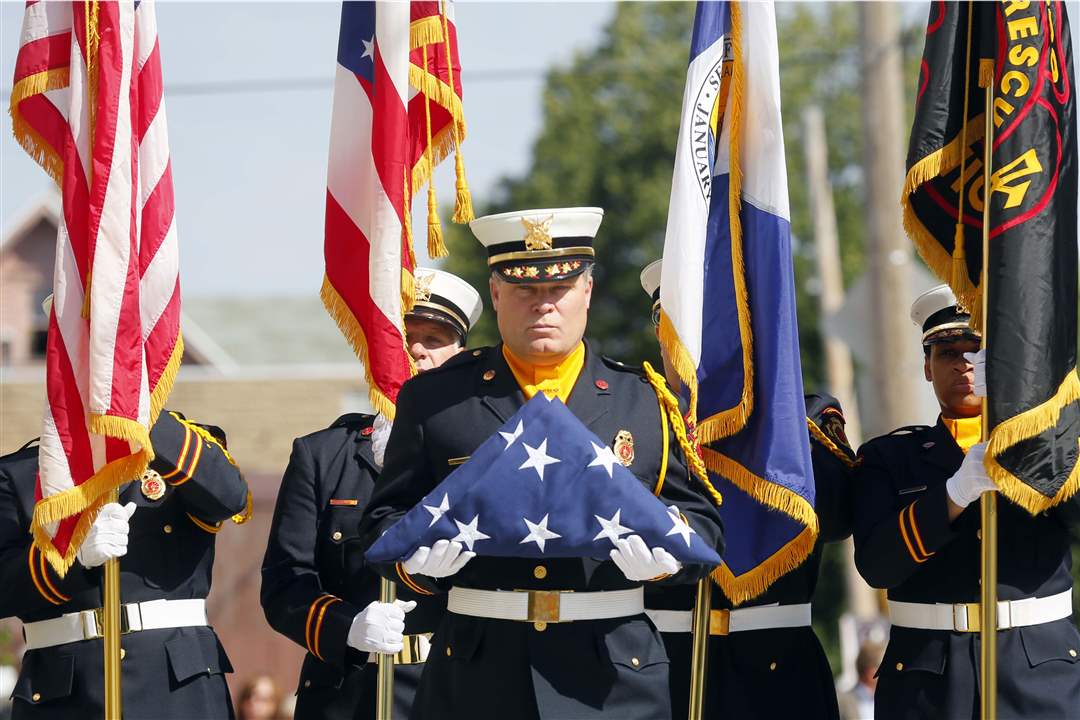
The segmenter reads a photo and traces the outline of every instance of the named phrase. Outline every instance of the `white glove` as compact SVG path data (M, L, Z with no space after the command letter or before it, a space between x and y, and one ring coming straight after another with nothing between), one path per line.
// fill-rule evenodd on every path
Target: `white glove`
M647 581L662 575L669 575L677 573L683 565L661 546L650 550L640 536L633 535L618 540L610 553L611 558L627 578L632 581Z
M946 488L948 496L958 507L965 508L985 491L998 491L997 487L987 474L984 465L984 458L986 441L972 446L968 451L958 471L946 481Z
M380 413L376 417L373 424L373 431L371 437L372 449L373 457L377 465L381 467L384 465L385 452L393 423Z
M124 506L114 503L108 503L102 506L87 535L77 553L77 559L87 570L101 565L107 560L120 557L126 554L128 543L129 521L136 508L135 502L129 502Z
M973 394L979 397L987 397L987 392L985 362L986 355L985 348L973 353L964 353L964 358L972 364L974 369Z
M409 558L402 563L404 570L411 575L424 575L434 578L441 578L456 574L470 560L476 556L475 552L464 550L461 542L444 540L437 541L432 547L421 547Z
M416 602L396 600L392 603L372 602L354 617L349 632L347 640L348 645L362 652L373 652L391 654L401 651L403 647L403 637L405 614L415 608Z

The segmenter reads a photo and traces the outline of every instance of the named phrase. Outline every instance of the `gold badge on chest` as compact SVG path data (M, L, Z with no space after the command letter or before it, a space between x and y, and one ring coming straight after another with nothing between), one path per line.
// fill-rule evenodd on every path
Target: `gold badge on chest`
M157 471L148 468L142 475L140 483L140 488L143 495L149 500L154 501L161 499L165 493L165 483L160 475Z
M634 441L631 433L627 430L619 430L615 437L613 448L614 453L623 466L628 467L631 465L634 459Z

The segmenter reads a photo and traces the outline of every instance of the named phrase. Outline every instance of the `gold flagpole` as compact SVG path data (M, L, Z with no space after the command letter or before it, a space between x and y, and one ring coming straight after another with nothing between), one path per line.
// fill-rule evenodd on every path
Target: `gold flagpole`
M121 629L120 624L120 591L119 558L112 558L105 561L103 568L103 614L102 625L104 661L105 705L105 720L121 720L122 712L120 642ZM109 494L107 502L114 503L118 501L119 493L117 489L113 489Z
M689 701L689 720L702 720L704 711L704 695L708 640L710 631L712 580L707 576L698 582L695 605L692 620L692 638L691 683Z
M996 720L997 672L996 633L997 625L997 492L989 491L983 493L980 500L981 522L981 595L980 614L981 666L980 677L981 697L980 708L982 720ZM993 60L980 60L980 86L985 88L985 120L983 174L982 270L980 279L982 320L981 347L985 350L989 322L988 303L988 282L989 236L993 134ZM989 435L988 400L989 388L982 404L982 440L987 440Z
M393 690L394 678L393 674L394 662L394 656L389 654L378 654L377 659L378 664L377 679L376 720L392 720L394 694ZM380 582L380 602L387 603L393 603L396 598L396 587L394 583L383 578Z

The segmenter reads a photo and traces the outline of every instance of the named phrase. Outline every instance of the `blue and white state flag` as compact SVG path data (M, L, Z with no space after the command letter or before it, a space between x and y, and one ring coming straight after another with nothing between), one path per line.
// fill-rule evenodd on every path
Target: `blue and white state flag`
M813 477L803 397L790 236L790 218L780 104L779 64L774 7L768 2L698 2L677 149L662 265L660 339L687 388L696 436L713 483L725 498L721 510L728 541L723 565L713 574L730 599L737 603L760 594L779 576L801 563L811 553L817 534Z
M365 556L372 562L394 562L408 559L420 546L430 546L440 539L458 541L481 556L536 558L565 558L588 557L606 560L617 539L638 534L650 548L662 547L683 563L719 565L720 556L699 537L675 506L666 507L558 398L550 400L539 392L464 462L370 547Z

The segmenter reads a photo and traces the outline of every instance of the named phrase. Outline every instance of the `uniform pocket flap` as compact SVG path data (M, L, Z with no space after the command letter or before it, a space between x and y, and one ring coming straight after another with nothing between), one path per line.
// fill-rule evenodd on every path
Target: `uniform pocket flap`
M479 649L487 623L486 619L455 615L445 630L446 642L445 649L438 649L438 642L440 633L436 633L432 638L435 645L430 652L442 652L451 660L471 660Z
M165 648L174 682L180 684L200 674L215 674L232 672L233 668L226 654L212 631L192 632L187 629L181 629L181 634L165 642Z
M342 670L319 660L309 654L305 659L303 664L297 694L307 689L316 688L341 688L344 676Z
M72 692L75 658L69 655L58 655L54 650L44 657L39 652L33 654L33 660L25 666L19 676L11 696L32 704L42 703L69 696Z
M1029 664L1033 668L1048 661L1059 660L1075 664L1080 658L1080 634L1067 618L1066 620L1019 628L1015 631L1020 633L1022 642Z
M665 664L669 662L663 643L657 632L647 620L632 620L617 624L601 636L598 649L602 657L606 656L611 663L636 671L659 664Z
M930 631L894 628L876 677L889 674L921 671L937 674L943 674L947 655L947 633Z

